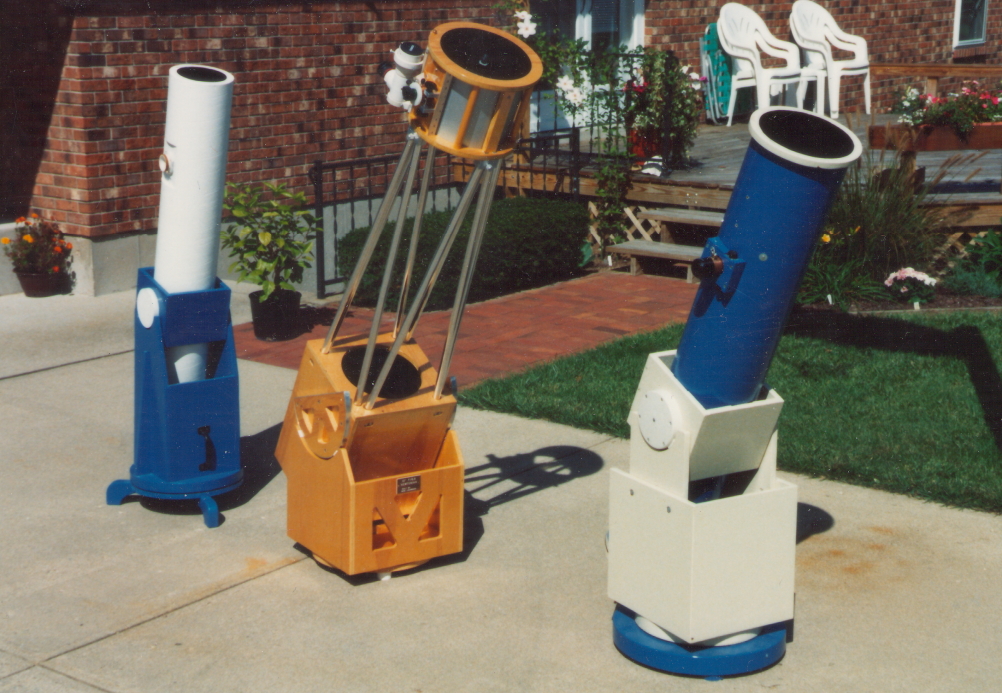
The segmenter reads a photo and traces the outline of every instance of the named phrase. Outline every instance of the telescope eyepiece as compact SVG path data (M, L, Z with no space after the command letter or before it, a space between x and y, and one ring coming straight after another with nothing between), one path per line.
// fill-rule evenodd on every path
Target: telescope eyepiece
M417 57L422 55L423 51L419 45L413 42L407 41L400 44L399 49L408 55Z

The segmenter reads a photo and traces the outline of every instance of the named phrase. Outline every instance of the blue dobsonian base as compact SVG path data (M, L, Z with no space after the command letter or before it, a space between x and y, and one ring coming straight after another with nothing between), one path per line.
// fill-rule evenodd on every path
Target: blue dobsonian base
M151 287L157 296L159 312L148 329L135 317L135 357L134 462L130 469L130 479L114 481L106 491L107 504L118 505L128 496L136 494L159 499L198 499L207 527L217 527L221 521L214 497L238 488L244 479L239 454L239 394L234 340L229 311L230 290L217 279L214 288L206 291L169 294L154 280L152 268L139 269L137 291ZM171 382L167 361L167 348L196 343L209 343L210 376L206 380L184 383Z
M748 641L734 645L714 647L687 647L657 638L645 632L636 624L633 613L618 604L613 616L613 640L616 647L624 656L642 665L668 673L706 678L710 680L716 680L724 676L742 675L760 670L777 663L785 654L787 634L786 624L775 624L764 628L761 634Z

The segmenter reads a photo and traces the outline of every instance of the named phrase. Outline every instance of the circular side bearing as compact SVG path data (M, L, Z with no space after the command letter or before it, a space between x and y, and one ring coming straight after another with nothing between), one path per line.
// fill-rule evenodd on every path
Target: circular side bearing
M645 393L637 409L640 432L645 442L654 450L664 450L669 447L674 436L674 432L670 402L672 398L670 393L666 390L652 390Z

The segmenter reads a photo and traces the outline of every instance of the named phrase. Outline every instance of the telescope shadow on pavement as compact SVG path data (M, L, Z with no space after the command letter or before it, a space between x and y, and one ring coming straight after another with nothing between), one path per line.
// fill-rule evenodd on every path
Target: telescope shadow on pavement
M543 490L561 485L574 479L594 474L602 468L604 463L602 457L590 450L574 446L557 445L541 448L531 452L502 457L487 454L488 463L466 468L466 511L481 516L486 515L491 508Z
M812 536L826 532L833 528L835 524L834 518L826 511L816 506L798 501L797 508L796 543L800 543Z
M486 463L466 468L466 488L464 495L464 531L462 552L433 559L422 565L394 575L404 576L447 565L464 562L472 553L484 533L483 518L492 508L597 472L602 469L604 462L601 456L585 448L558 445L545 447L530 452L501 457L488 454ZM352 585L360 585L375 581L379 578L373 573L350 576L337 569L318 563L321 568L337 575ZM307 555L312 555L308 549L297 544L296 548Z
M244 473L242 485L235 490L214 497L221 513L220 524L225 523L225 517L222 512L244 505L256 496L281 470L274 453L282 427L281 422L256 434L240 437L240 462ZM197 499L185 500L173 500L134 496L145 508L155 512L174 515L202 515Z
M990 349L980 330L972 325L963 325L948 331L892 318L853 315L823 311L811 311L797 310L792 313L786 329L789 334L826 340L840 345L932 356L952 356L964 363L982 410L984 419L998 449L1002 451L1002 380Z

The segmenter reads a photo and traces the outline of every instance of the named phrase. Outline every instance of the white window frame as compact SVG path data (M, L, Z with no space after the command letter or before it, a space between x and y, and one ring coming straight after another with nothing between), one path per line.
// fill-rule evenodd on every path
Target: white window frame
M959 48L984 44L987 39L987 32L988 4L990 0L984 0L983 19L984 34L978 38L960 41L961 15L962 5L965 0L955 0L954 26L953 29L953 44L954 48Z
M620 0L620 33L619 44L625 44L630 50L645 45L645 0ZM574 125L574 119L555 111L556 107L553 90L539 91L534 95L530 110L530 132L536 132L542 127L546 129L555 125L558 129ZM583 39L590 48L592 29L591 0L576 0L576 15L574 25L575 39Z
M644 45L644 30L645 0L620 0L620 33L619 44L625 44L631 49ZM591 12L592 0L577 0L577 14L575 24L575 39L584 39L590 48L592 32L592 17Z

